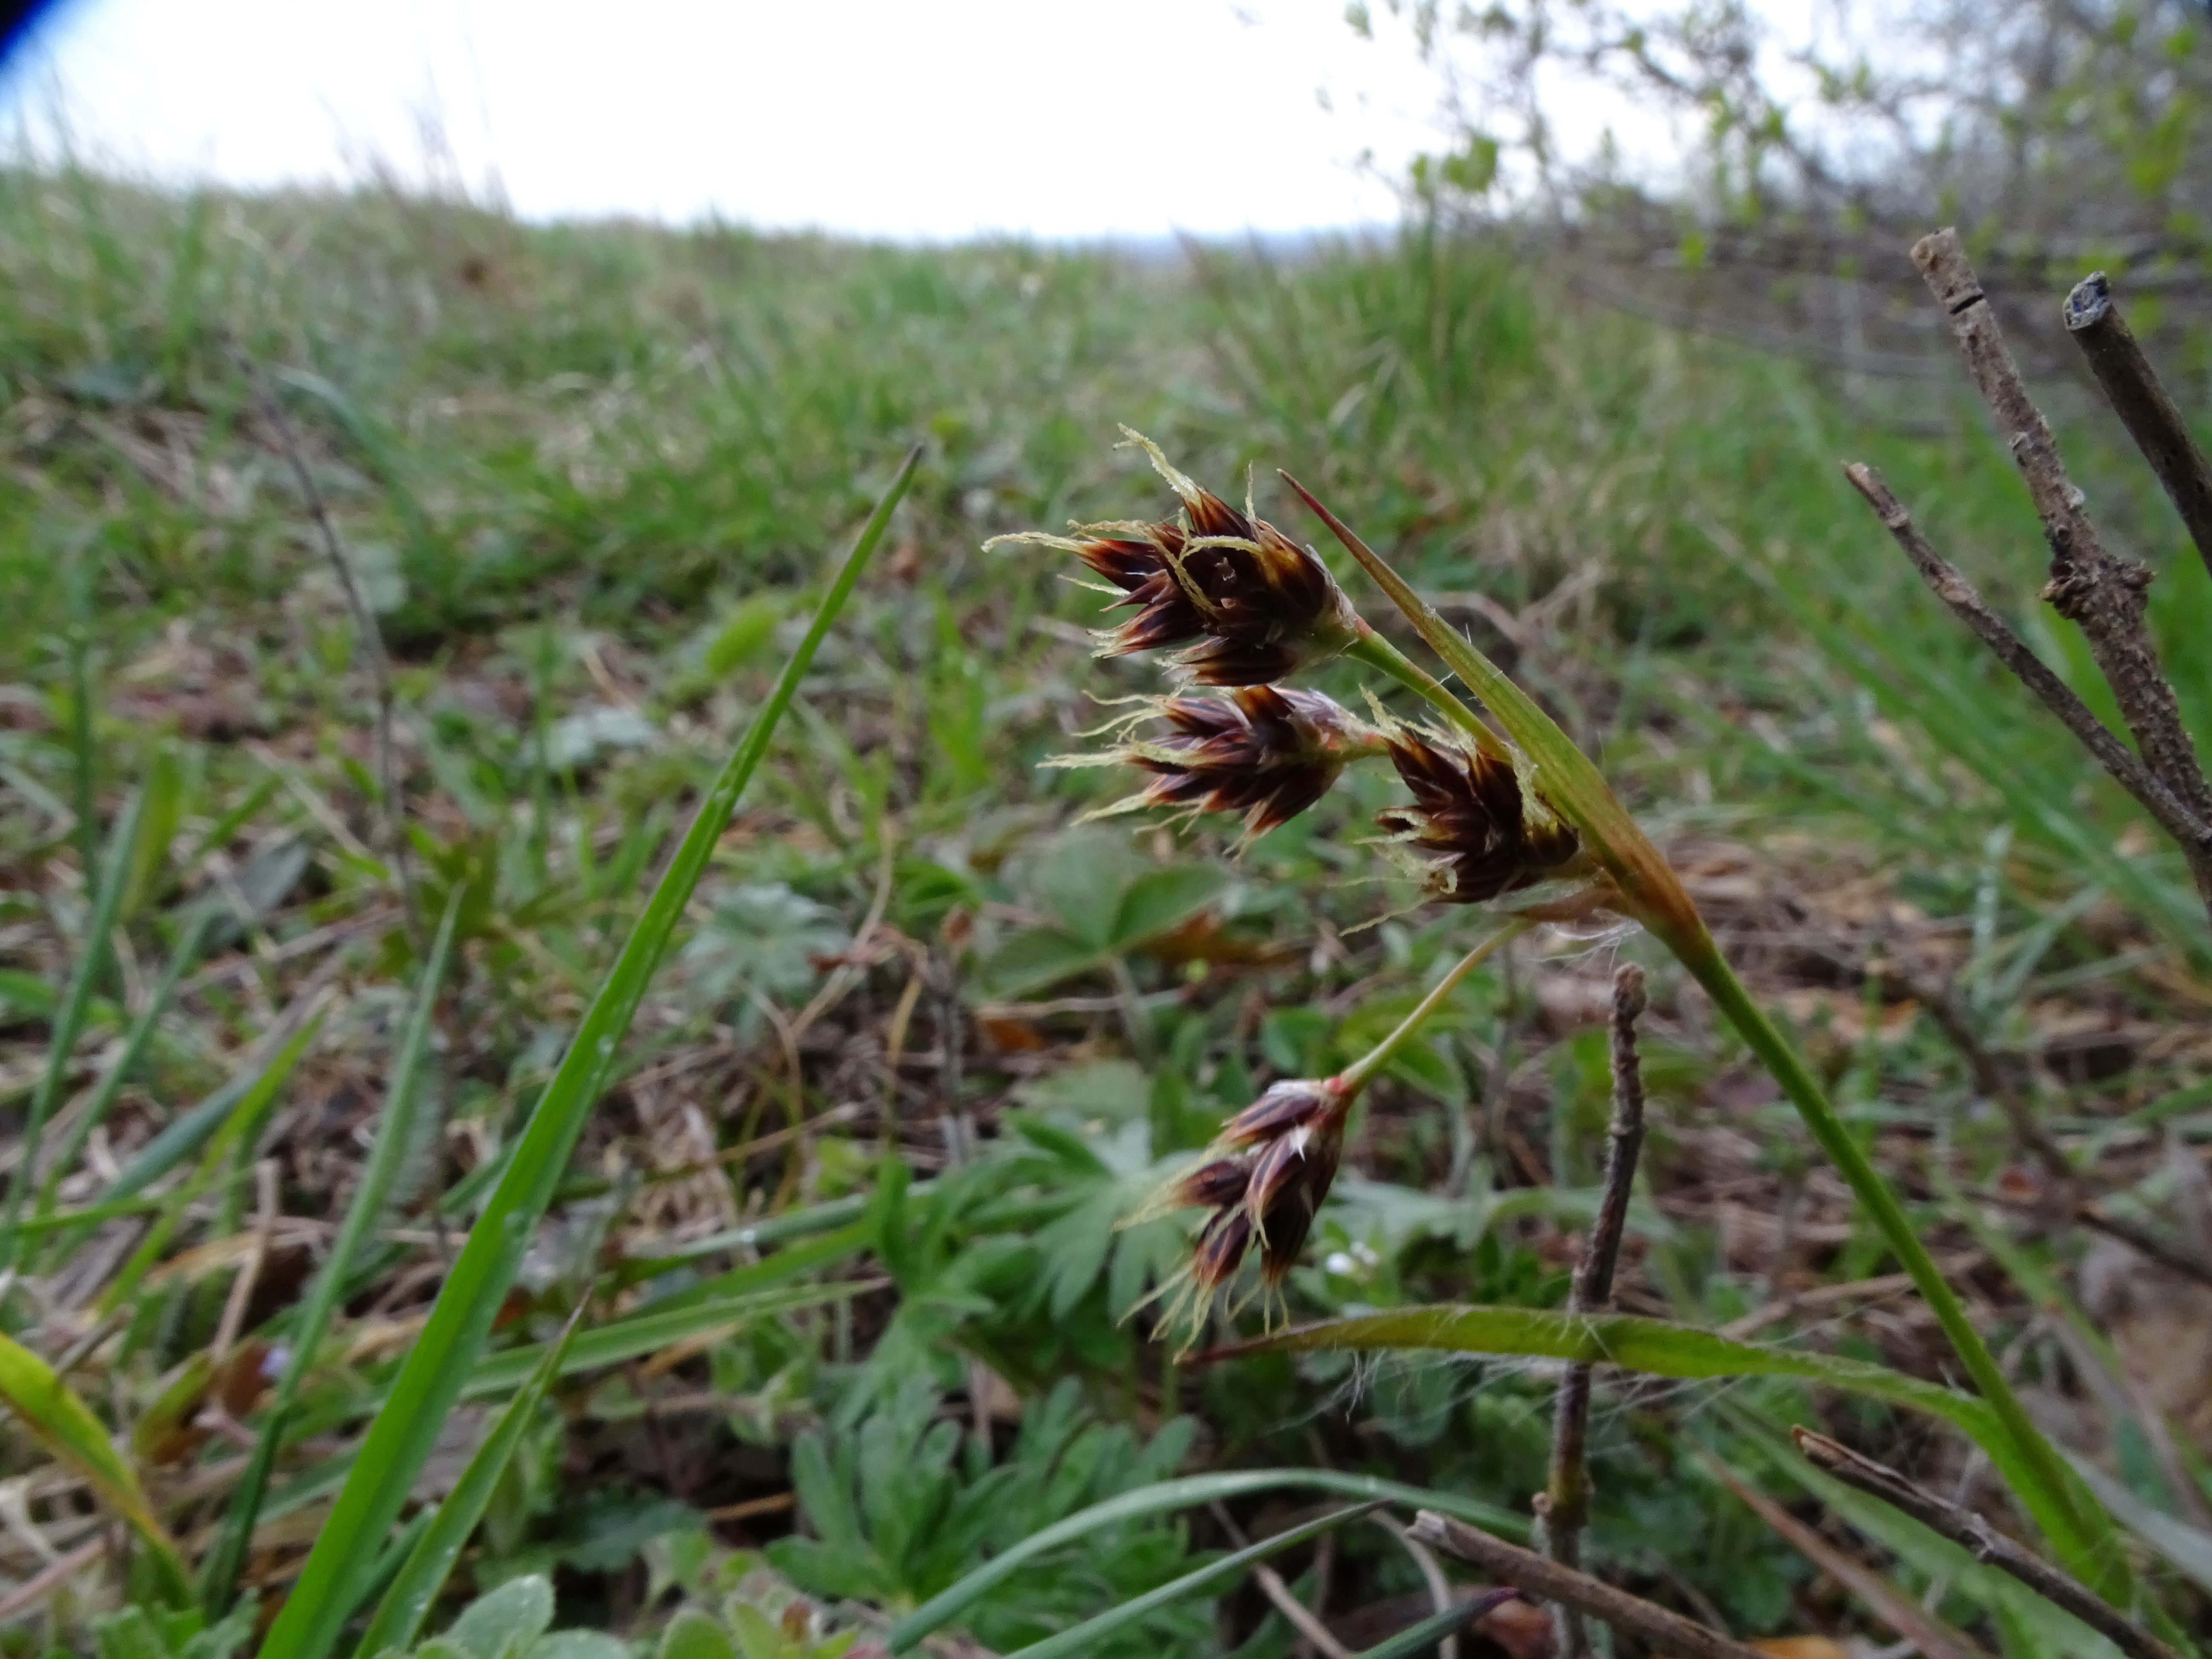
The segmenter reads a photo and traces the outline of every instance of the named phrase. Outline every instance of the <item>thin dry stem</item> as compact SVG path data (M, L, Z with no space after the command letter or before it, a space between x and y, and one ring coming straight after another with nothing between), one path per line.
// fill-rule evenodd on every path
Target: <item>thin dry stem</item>
M2081 627L2147 765L2200 823L2212 823L2212 795L2144 625L2148 568L2107 552L2060 459L2050 428L2029 396L1985 295L1954 231L1946 228L1916 243L1911 257L1947 316L1968 373L1996 418L2039 514L2051 552L2051 579L2042 593L2056 610Z
M1985 602L1966 577L1936 552L1912 521L1909 513L1872 467L1856 462L1844 465L1844 473L1917 568L1928 586L2013 674L2065 726L2121 787L2128 792L2180 846L2209 907L2212 907L2212 824L2192 810L2124 744Z
M2100 270L2084 279L2069 293L2063 312L2067 327L2088 362L2106 398L2172 500L2209 570L2212 570L2212 467L2146 358L2118 308L2106 275Z
M1386 1512L1377 1511L1368 1518L1396 1540L1413 1562L1429 1591L1432 1606L1438 1613L1454 1604L1454 1593L1434 1554L1411 1534L1410 1529ZM1442 1639L1436 1648L1437 1659L1460 1659L1461 1650L1456 1634Z
M1610 1019L1610 1055L1613 1092L1608 1153L1598 1212L1569 1293L1568 1312L1579 1315L1602 1312L1611 1304L1613 1278L1644 1133L1644 1103L1634 1024L1647 1006L1644 970L1628 963L1616 971ZM1588 1522L1591 1489L1587 1470L1587 1443L1593 1365L1579 1363L1568 1365L1557 1393L1547 1490L1542 1505L1546 1547L1551 1559L1570 1571L1580 1569L1582 1534ZM1588 1631L1579 1607L1565 1600L1553 1605L1560 1659L1579 1659L1589 1650Z
M2212 1287L2212 1263L2208 1263L2185 1245L2175 1244L2133 1223L2109 1214L2093 1202L2084 1201L2075 1205L2073 1213L2082 1224L2122 1243L2169 1270Z
M2083 1585L1995 1529L1984 1517L1923 1488L1898 1472L1823 1435L1796 1426L1791 1432L1800 1452L1816 1466L1844 1483L1880 1498L1972 1553L1976 1559L2013 1577L2102 1635L2134 1659L2180 1659L2173 1648L2126 1620L2118 1611Z
M1329 1659L1355 1659L1352 1653L1326 1627L1314 1613L1299 1601L1281 1576L1265 1562L1255 1565L1252 1576L1266 1597L1311 1646ZM1211 1506L1214 1516L1237 1549L1248 1547L1250 1541L1224 1504L1217 1500Z
M1411 1529L1411 1536L1478 1567L1498 1580L1552 1601L1571 1602L1583 1613L1650 1643L1657 1650L1685 1659L1760 1659L1755 1650L1672 1612L1460 1522L1431 1511L1420 1511Z
M241 349L234 356L250 381L259 410L276 436L296 480L325 556L335 574L356 629L359 649L371 677L376 704L374 738L386 854L401 895L407 932L418 956L427 948L405 832L404 806L399 794L394 732L395 695L389 659L373 611L306 459L296 431L258 365Z

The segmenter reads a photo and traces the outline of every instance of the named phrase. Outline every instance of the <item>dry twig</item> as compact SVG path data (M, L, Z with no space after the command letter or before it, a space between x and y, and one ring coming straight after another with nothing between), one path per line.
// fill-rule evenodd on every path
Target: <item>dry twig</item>
M97 1536L68 1553L57 1558L31 1578L9 1590L5 1596L0 1596L0 1620L9 1620L29 1609L79 1571L93 1565L106 1553L109 1542L105 1535Z
M1748 1486L1711 1453L1700 1452L1700 1460L1712 1474L1763 1522L1837 1583L1847 1589L1882 1622L1926 1659L1988 1659L1985 1650L1927 1612L1889 1581L1844 1553L1771 1499Z
M1813 1463L1841 1481L1877 1497L1942 1535L1966 1548L1976 1559L2011 1576L2099 1632L2134 1659L2180 1659L2172 1647L2130 1623L2094 1592L1995 1529L1980 1516L1922 1488L1896 1471L1828 1437L1799 1426L1791 1431L1799 1450Z
M2148 568L2107 552L2059 458L2050 428L2029 396L1984 292L1954 231L1946 228L1916 243L1911 257L1948 317L1966 370L1996 419L2043 524L2051 553L2051 578L2042 594L2061 615L2079 624L2148 767L2201 823L2212 823L2212 795L2145 627L2146 591L2152 575Z
M1634 1024L1647 1006L1643 969L1628 963L1616 971L1610 1019L1610 1054L1613 1091L1608 1154L1598 1211L1570 1291L1566 1310L1576 1315L1601 1313L1611 1303L1613 1278L1644 1133L1644 1098ZM1551 1559L1569 1570L1580 1567L1580 1538L1588 1519L1591 1489L1585 1462L1593 1365L1578 1362L1567 1366L1556 1396L1548 1486L1538 1506L1545 1524L1545 1540ZM1563 1601L1554 1607L1560 1659L1578 1659L1589 1651L1589 1636L1578 1607Z
M1844 466L1844 474L1916 567L1928 586L2021 682L2060 720L2121 787L2136 799L2182 848L2209 906L2212 906L2212 827L2139 760L1994 611L1963 574L1940 556L1913 523L1908 512L1872 466L1853 462Z
M1686 1659L1760 1659L1753 1650L1662 1607L1454 1519L1431 1511L1420 1511L1410 1530L1413 1537L1476 1566L1497 1579L1553 1601L1571 1602L1583 1613L1646 1640L1660 1651Z
M2154 372L2118 309L2105 272L2093 272L2069 292L2063 312L2067 328L2085 356L2107 399L2167 492L2209 571L2212 568L2212 465L2195 441L2181 415Z

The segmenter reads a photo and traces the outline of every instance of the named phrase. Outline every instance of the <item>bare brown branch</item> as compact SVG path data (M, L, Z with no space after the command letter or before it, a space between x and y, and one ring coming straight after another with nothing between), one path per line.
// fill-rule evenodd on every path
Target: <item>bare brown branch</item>
M1610 1018L1610 1053L1613 1093L1608 1154L1598 1211L1571 1288L1567 1310L1573 1314L1598 1313L1608 1307L1644 1133L1644 1098L1634 1024L1647 1006L1643 969L1628 963L1616 971ZM1544 1496L1545 1543L1550 1558L1566 1569L1579 1569L1581 1536L1589 1517L1591 1488L1587 1470L1587 1440L1593 1365L1570 1364L1557 1391L1547 1492ZM1555 1608L1560 1659L1579 1659L1589 1650L1588 1633L1578 1607L1559 1601Z
M2081 627L2148 767L2200 822L2212 822L2212 795L2143 624L2148 568L2107 552L2063 466L2049 426L2027 393L1992 310L1954 231L1946 228L1916 243L1911 257L1946 314L1967 371L1996 419L2043 524L2051 553L2051 577L2042 593L2056 611Z
M1759 1659L1755 1650L1672 1612L1474 1528L1433 1511L1420 1511L1410 1530L1414 1538L1478 1567L1493 1577L1554 1601L1570 1601L1586 1614L1649 1641L1661 1651L1686 1659Z
M1860 462L1844 465L1844 473L1936 594L2028 690L2069 729L2119 786L2129 793L2181 847L2208 906L2212 906L2212 822L2194 811L2124 744L1985 602L1966 576L1937 553L1913 522L1909 513L1874 469Z
M2134 1659L2180 1659L2174 1649L2135 1626L2087 1588L1997 1531L1981 1516L1922 1488L1896 1471L1828 1437L1796 1426L1791 1431L1799 1450L1814 1464L1844 1483L1877 1497L1942 1535L1966 1547L1976 1559L2011 1576L2099 1632Z
M2212 571L2212 466L2154 373L2118 307L2105 273L2099 270L2083 280L2070 291L2063 311L2066 325L2087 361L2107 399L2166 491L2209 569Z

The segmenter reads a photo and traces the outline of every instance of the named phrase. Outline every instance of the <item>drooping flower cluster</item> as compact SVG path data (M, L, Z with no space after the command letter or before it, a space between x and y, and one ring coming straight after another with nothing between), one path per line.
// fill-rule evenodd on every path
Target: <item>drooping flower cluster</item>
M1102 657L1167 649L1171 673L1183 683L1227 688L1227 695L1149 697L1101 729L1117 739L1102 752L1054 758L1051 765L1128 764L1150 776L1142 788L1103 811L1154 807L1241 813L1247 842L1293 818L1328 794L1352 758L1388 754L1413 799L1378 816L1382 829L1422 857L1431 897L1456 903L1482 903L1588 869L1577 836L1547 805L1516 750L1486 729L1465 741L1378 716L1379 726L1358 720L1327 696L1278 682L1347 651L1436 698L1449 696L1372 635L1318 556L1248 510L1241 512L1177 471L1149 441L1123 428L1182 499L1177 520L1083 526L1072 535L1000 538L1072 551L1133 617L1099 635ZM1362 1085L1424 1015L1419 1011L1383 1045L1336 1078L1279 1082L1230 1121L1201 1160L1161 1190L1131 1222L1193 1207L1206 1211L1187 1266L1159 1291L1173 1292L1164 1322L1185 1324L1187 1346L1247 1260L1257 1255L1257 1291L1275 1304L1337 1171L1346 1115ZM1506 934L1501 933L1466 958L1451 981Z
M1193 1206L1208 1211L1187 1267L1161 1290L1173 1291L1164 1322L1185 1325L1187 1343L1197 1339L1216 1300L1256 1248L1261 1291L1279 1303L1282 1284L1297 1257L1336 1174L1354 1087L1334 1079L1279 1081L1228 1121L1197 1165L1170 1184L1131 1220L1134 1222Z

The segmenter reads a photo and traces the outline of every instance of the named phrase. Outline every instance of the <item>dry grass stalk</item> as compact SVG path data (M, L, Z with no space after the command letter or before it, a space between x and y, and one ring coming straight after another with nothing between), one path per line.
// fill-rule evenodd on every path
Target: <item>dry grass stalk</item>
M234 354L252 386L258 408L279 441L343 593L356 629L359 648L370 675L376 702L374 741L386 853L400 893L409 938L418 956L427 948L410 855L396 761L394 688L388 654L362 584L332 521L295 428L258 363L241 350Z
M1878 1498L1969 1551L1976 1559L2014 1577L2110 1640L2132 1659L2180 1659L2173 1648L2129 1622L2100 1596L1992 1528L1981 1516L1925 1490L1896 1471L1825 1436L1796 1426L1791 1432L1799 1450L1814 1464L1844 1483Z
M1644 1134L1644 1103L1635 1027L1646 1006L1644 971L1632 963L1616 971L1609 1024L1613 1098L1608 1154L1599 1207L1584 1253L1576 1270L1567 1304L1571 1314L1597 1313L1611 1306L1613 1282ZM1565 1568L1580 1568L1580 1540L1589 1516L1591 1487L1587 1470L1588 1426L1594 1366L1577 1363L1568 1366L1557 1394L1547 1491L1539 1502L1549 1558ZM1560 1601L1553 1608L1561 1659L1579 1659L1589 1651L1589 1634L1579 1607Z

